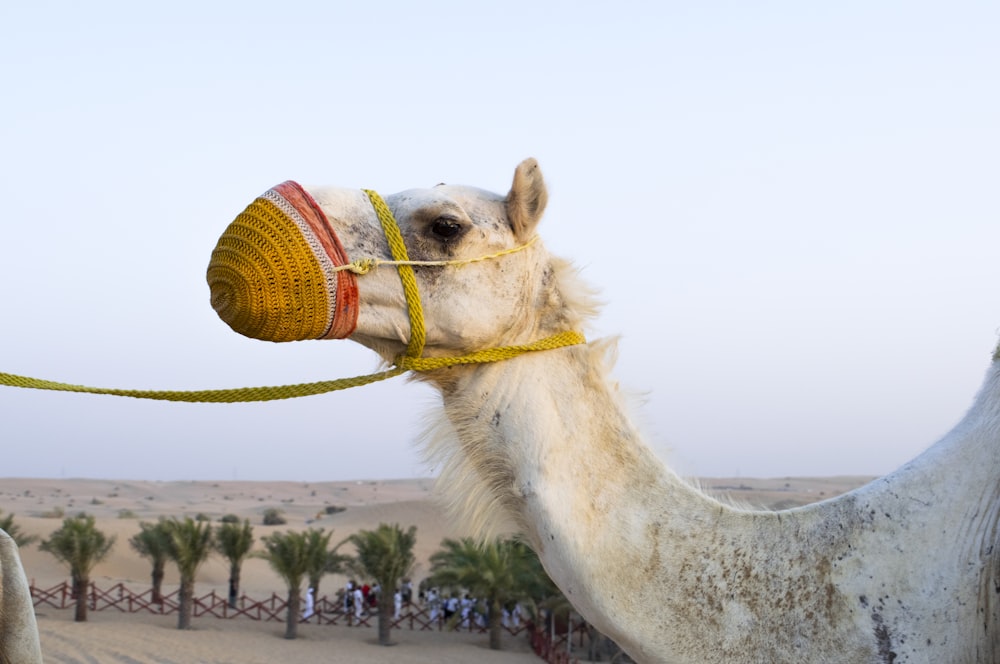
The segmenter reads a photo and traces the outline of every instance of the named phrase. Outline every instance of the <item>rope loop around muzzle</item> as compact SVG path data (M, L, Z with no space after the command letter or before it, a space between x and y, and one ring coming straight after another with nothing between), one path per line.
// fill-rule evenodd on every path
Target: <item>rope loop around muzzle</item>
M411 335L405 352L395 359L394 366L384 371L356 377L289 385L189 391L99 388L52 381L0 372L0 386L106 395L166 401L197 403L231 403L273 401L321 394L369 384L397 376L409 371L426 372L462 365L492 363L509 359L528 353L587 343L584 335L576 331L564 331L527 344L489 348L458 356L422 357L426 339L423 310L413 267L431 265L461 265L499 257L525 249L534 242L534 238L525 244L487 256L449 261L410 261L401 232L389 207L376 191L364 190L377 214L393 257L392 261L364 258L336 268L350 270L360 276L383 264L397 266L407 304Z
M410 327L410 337L405 356L411 358L421 357L426 340L426 332L421 302L415 274L409 258L401 232L392 212L379 194L372 190L364 190L375 210L390 248L391 253L396 264L407 304Z

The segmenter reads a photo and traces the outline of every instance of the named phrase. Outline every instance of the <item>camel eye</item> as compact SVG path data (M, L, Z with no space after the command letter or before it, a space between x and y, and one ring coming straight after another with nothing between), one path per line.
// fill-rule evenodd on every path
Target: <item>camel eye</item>
M461 224L453 218L445 217L439 217L431 224L431 231L436 238L443 240L449 240L454 238L461 232L462 228Z

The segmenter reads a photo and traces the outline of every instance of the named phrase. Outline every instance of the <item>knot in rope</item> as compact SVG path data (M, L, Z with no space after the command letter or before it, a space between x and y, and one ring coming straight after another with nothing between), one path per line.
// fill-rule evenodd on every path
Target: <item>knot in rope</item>
M378 262L376 259L368 257L355 260L343 266L335 266L332 270L337 271L347 270L357 275L365 275L378 266Z

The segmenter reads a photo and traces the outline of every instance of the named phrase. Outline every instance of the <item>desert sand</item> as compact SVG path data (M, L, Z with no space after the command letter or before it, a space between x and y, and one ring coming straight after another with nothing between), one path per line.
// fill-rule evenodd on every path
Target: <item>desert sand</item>
M459 537L433 499L433 479L307 483L295 482L162 482L117 480L0 478L0 511L15 514L15 523L26 533L45 538L62 523L62 516L84 512L96 516L99 529L118 538L110 556L96 567L91 578L102 588L121 582L139 591L149 587L150 564L131 550L127 540L138 531L140 521L154 521L161 516L206 516L216 523L227 513L251 520L257 539L274 531L311 528L332 529L334 543L359 530L373 528L383 522L417 526L416 565L412 576L416 583L428 573L428 559L445 537ZM106 611L90 612L88 623L73 623L72 611L41 606L37 612L45 661L71 664L115 662L133 664L320 662L480 663L541 661L531 653L525 637L505 636L504 651L488 651L486 635L394 630L395 646L377 647L375 628L301 624L298 640L284 640L284 623L196 616L191 631L176 630L176 617ZM746 505L779 509L827 499L865 483L871 477L834 477L830 478L707 478L699 481L704 489ZM34 543L21 551L26 572L38 588L48 588L68 579L67 569ZM260 559L249 559L243 566L241 591L259 600L285 591L284 582ZM221 556L214 555L199 569L195 595L227 592L228 568ZM288 523L278 526L262 526L262 514L269 508L281 509ZM332 594L347 581L343 576L324 576L319 594ZM179 579L169 564L163 592L175 591ZM326 508L344 508L330 515Z

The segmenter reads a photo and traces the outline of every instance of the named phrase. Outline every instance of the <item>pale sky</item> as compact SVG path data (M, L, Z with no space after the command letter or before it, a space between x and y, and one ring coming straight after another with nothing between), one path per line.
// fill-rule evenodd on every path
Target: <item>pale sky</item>
M280 181L373 188L385 193L449 181L505 192L517 162L538 157L550 187L550 206L539 232L551 250L574 260L607 304L590 337L621 335L615 377L642 401L637 415L652 447L682 474L764 476L886 473L919 453L959 421L979 387L1000 329L1000 6L993 2L441 2L8 2L0 6L0 229L0 372L116 388L197 389L304 382L358 375L376 369L376 356L349 341L266 343L235 335L212 311L203 273L221 230L257 195ZM241 405L196 405L0 388L1 476L312 481L427 476L414 442L436 395L398 377L392 382L288 402Z

